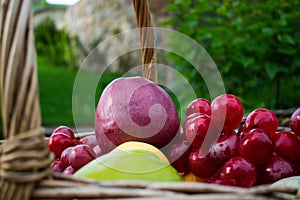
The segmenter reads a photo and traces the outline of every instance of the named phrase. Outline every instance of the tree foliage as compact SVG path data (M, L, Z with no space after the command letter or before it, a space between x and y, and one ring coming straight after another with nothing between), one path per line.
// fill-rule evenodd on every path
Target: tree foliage
M38 56L42 56L47 58L48 60L53 62L53 64L70 66L74 65L74 59L75 55L71 45L72 39L69 35L64 29L58 30L56 26L55 21L49 17L44 18L35 28L35 38L36 48Z
M263 1L251 1L229 0L216 1L202 0L172 0L172 4L167 8L172 14L172 18L166 22L166 24L198 41L207 51L216 63L222 75L226 88L226 92L234 94L240 97L247 110L257 107L266 107L272 109L294 107L299 107L300 89L300 0L288 1L283 0ZM183 67L186 68L188 64L182 59L174 55L170 55L171 59L176 63L176 67L188 76L195 89L202 91L205 86L199 83L199 76L195 73L185 73Z

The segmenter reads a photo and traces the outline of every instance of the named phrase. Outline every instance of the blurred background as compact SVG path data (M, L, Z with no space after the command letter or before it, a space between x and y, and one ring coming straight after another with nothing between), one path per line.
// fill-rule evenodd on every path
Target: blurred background
M245 114L256 108L262 107L274 110L300 107L300 0L287 1L283 0L259 1L221 0L217 1L203 0L149 0L154 25L160 27L171 28L189 36L203 46L215 62L222 75L226 91L239 97L244 105ZM77 0L73 1L33 0L35 37L38 66L38 70L43 126L51 128L61 125L74 126L72 111L72 90L77 71L86 56L102 41L120 32L136 28L136 21L131 0L120 0L116 1L104 0ZM158 61L173 67L187 78L198 96L209 99L209 93L202 78L194 68L182 58L174 54L167 52L158 51ZM121 76L133 66L140 63L140 57L134 52L122 56L110 66L100 80L95 100L97 102L104 87L114 79ZM100 54L104 58L109 55L115 46L109 46ZM126 45L128 41L122 41L120 45Z

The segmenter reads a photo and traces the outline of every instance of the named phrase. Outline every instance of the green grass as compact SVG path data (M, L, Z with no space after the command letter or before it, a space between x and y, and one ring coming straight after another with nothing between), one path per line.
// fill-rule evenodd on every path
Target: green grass
M71 126L73 125L72 108L72 95L73 85L76 75L76 69L65 68L64 66L55 66L45 59L40 57L38 60L38 74L39 82L40 100L42 115L42 124L45 126L50 126L63 124L66 125Z
M38 58L38 72L40 92L40 99L42 114L42 122L43 126L56 126L61 125L74 126L73 116L72 109L72 95L74 82L76 77L77 69L71 68L67 68L63 66L55 66L48 61L44 58ZM98 84L97 91L95 97L95 101L97 101L106 85L119 76L116 74L106 72L104 77L103 75ZM89 87L89 85L85 85L84 87Z
M77 68L69 68L62 66L55 65L45 58L38 57L38 70L39 92L41 108L42 116L42 125L46 127L53 127L61 125L74 126L74 122L73 118L72 107L73 85L77 74ZM97 91L95 95L95 103L97 102L103 90L111 81L120 75L112 73L106 71L99 81L97 88ZM2 137L1 133L2 131L2 127L1 114L0 117L0 140ZM83 87L89 87L88 83ZM91 75L91 73L87 72L87 75Z

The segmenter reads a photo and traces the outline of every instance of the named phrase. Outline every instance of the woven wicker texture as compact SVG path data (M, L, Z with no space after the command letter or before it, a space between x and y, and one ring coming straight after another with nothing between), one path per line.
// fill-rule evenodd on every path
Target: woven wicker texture
M33 29L33 22L31 8L31 0L25 0L21 1L13 0L2 0L0 11L1 18L0 19L0 66L1 88L1 106L3 122L3 134L6 140L1 146L0 172L1 180L1 199L30 199L31 194L35 186L35 181L40 180L51 173L50 163L53 159L49 154L43 131L40 127L41 122L38 89Z
M246 189L201 183L162 183L142 181L129 181L97 182L54 173L51 172L50 164L53 160L53 155L49 153L41 124L36 60L35 55L32 12L31 7L31 0L0 0L0 71L1 107L2 113L4 141L0 141L0 196L1 200L54 199L141 199L279 199L278 192L295 195L299 192L297 188L270 186L262 186ZM155 82L157 81L156 59L154 49L154 34L152 29L147 27L152 27L150 14L147 0L132 0L137 19L137 26L140 30L140 40L142 52L143 76Z

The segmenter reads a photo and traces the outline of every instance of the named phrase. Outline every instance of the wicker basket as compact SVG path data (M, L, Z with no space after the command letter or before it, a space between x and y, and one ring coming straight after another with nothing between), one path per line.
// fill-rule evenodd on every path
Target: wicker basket
M2 200L45 199L102 199L106 198L115 199L123 198L150 199L274 199L283 198L277 194L281 193L296 195L300 198L298 188L273 186L269 185L258 186L248 189L201 183L184 182L176 183L162 183L143 181L125 181L97 182L54 173L51 170L50 164L54 159L52 154L48 152L47 144L41 124L39 97L33 30L33 21L31 7L31 0L1 0L0 9L0 57L1 97L4 140L0 143L0 189L0 196ZM157 80L154 48L144 48L154 43L154 37L151 29L140 29L140 39L142 50L143 76L153 81ZM151 21L147 0L132 0L136 12L138 28L151 27Z

